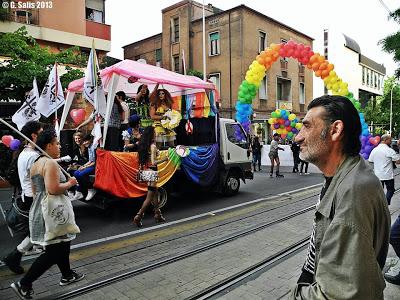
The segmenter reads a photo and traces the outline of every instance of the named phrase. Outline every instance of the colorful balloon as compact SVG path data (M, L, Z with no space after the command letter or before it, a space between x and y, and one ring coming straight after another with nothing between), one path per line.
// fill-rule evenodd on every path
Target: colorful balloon
M13 136L9 135L4 135L1 139L1 140L3 143L4 144L8 147L10 147L10 144L12 140L14 140Z

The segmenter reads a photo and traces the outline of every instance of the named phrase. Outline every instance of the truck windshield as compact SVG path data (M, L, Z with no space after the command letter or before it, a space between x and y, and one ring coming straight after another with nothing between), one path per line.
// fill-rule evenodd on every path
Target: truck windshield
M233 143L241 147L242 148L246 149L248 148L247 139L246 135L242 127L238 124L231 123L229 124L230 123L226 124L226 129L228 140Z

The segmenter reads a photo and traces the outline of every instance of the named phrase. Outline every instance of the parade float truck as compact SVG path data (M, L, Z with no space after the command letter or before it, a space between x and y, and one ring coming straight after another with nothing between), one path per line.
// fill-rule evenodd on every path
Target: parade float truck
M235 195L239 190L241 180L244 184L247 179L253 179L253 174L251 170L251 157L248 150L249 146L247 135L239 123L231 119L220 118L217 109L217 94L214 84L202 80L196 77L179 74L157 67L128 60L124 60L110 67L103 69L100 73L101 80L108 99L113 99L116 92L123 91L130 97L135 97L139 85L147 84L150 92L158 82L159 87L169 91L173 99L172 110L179 113L179 120L172 118L169 125L176 133L176 146L160 151L160 158L168 156L168 160L158 165L159 179L158 183L159 191L159 196L164 204L169 193L188 190L195 193L201 190L220 192L225 195ZM147 192L147 183L137 181L138 168L138 152L123 152L107 151L98 147L97 152L95 174L92 178L94 186L98 191L95 197L89 203L104 208L115 201L121 201L143 197ZM84 78L74 81L69 84L67 96L60 124L60 129L64 127L76 93L82 93L84 82ZM104 118L104 128L107 128L112 106L112 102L107 101L107 106ZM144 119L142 124L150 123L152 121ZM103 130L103 140L107 134L107 130Z

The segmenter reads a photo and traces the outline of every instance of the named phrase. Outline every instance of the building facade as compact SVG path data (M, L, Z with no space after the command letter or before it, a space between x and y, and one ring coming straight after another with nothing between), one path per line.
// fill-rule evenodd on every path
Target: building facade
M362 54L359 44L353 39L342 33L329 29L325 29L323 35L323 42L319 42L321 38L317 39L317 46L322 52L326 59L335 65L335 70L339 77L349 84L349 91L353 93L355 98L359 100L364 108L368 101L375 101L376 97L383 95L383 89L384 79L386 75L386 69L383 64L378 63ZM323 83L318 77L314 83L314 95L317 96L327 93Z
M47 47L54 52L58 52L63 50L72 46L79 46L83 52L89 52L92 46L92 42L94 39L95 47L98 52L99 57L105 56L105 54L111 50L111 26L105 23L105 0L54 0L50 1L38 2L44 5L40 8L32 8L29 4L34 1L10 1L6 20L0 22L0 32L13 32L24 25L28 33L43 47Z
M312 47L312 38L296 30L244 5L241 5L225 11L216 8L209 4L205 8L206 58L206 73L208 79L214 82L221 95L220 111L223 117L234 118L238 87L244 79L249 66L259 53L272 43L280 43L284 41L292 40ZM152 65L157 65L176 72L184 73L183 60L187 71L194 70L202 72L203 68L203 41L202 5L194 1L185 0L175 4L162 10L162 32L155 35L128 45L124 46L124 58L136 60L141 59ZM304 115L305 107L308 101L312 99L313 84L312 73L294 60L282 60L273 65L268 71L253 102L254 114L252 118L262 120L269 119L271 111L283 106L297 114Z

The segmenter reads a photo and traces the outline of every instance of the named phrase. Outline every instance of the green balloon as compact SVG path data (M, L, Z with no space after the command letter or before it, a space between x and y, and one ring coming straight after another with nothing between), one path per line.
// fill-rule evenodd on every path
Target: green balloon
M272 119L273 118L277 118L277 115L275 111L274 110L271 114Z

